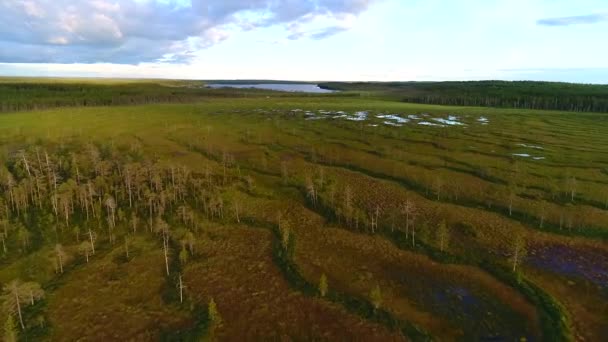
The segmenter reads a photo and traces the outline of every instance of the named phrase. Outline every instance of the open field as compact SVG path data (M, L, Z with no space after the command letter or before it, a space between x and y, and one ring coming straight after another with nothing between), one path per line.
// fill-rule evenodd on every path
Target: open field
M53 91L40 82L37 89L25 91L14 103L23 111L0 113L0 277L6 309L0 312L1 322L11 321L22 340L330 340L493 340L600 341L608 335L608 135L607 114L425 105L341 95L299 95L249 90L214 90L183 87L150 86L149 101L109 102L106 107L30 100L31 93ZM58 87L84 87L83 102L99 87L105 89L100 98L121 98L121 82L106 85L59 82ZM183 93L185 103L171 103ZM143 81L129 91L150 85Z

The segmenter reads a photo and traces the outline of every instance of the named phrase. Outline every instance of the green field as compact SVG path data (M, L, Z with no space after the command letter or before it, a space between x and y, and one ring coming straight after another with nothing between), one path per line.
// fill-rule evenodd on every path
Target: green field
M2 334L15 332L22 341L126 340L295 340L314 341L487 340L600 341L608 335L608 118L607 114L414 104L362 94L302 95L255 90L207 89L188 81L132 81L33 80L5 79L0 82L0 162L0 284L3 289Z

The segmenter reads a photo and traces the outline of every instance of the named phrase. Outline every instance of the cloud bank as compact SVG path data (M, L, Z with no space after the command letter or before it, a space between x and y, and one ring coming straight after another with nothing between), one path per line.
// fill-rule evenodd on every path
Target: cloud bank
M357 16L366 10L374 0L192 0L188 1L164 0L0 0L0 63L94 63L103 62L125 64L135 64L149 62L179 63L191 60L197 51L215 45L228 38L231 33L278 25L284 26L289 39L323 39L347 30ZM322 21L323 27L313 25Z
M553 18L547 18L536 21L538 25L547 26L565 26L581 24L593 24L603 22L608 22L608 13L597 13L593 14L578 16L563 17Z

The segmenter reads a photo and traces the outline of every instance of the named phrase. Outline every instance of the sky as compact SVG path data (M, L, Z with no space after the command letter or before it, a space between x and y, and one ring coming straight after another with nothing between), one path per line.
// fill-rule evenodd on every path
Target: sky
M608 0L268 0L0 0L0 75L21 76L171 78L178 79L263 79L321 81L424 81L493 79L514 80L537 80L608 84Z

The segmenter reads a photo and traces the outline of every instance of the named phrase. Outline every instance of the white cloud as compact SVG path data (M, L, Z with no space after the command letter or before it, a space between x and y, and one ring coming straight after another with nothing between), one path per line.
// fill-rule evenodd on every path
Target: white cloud
M186 5L164 0L1 0L0 8L0 62L11 63L25 62L86 63L102 62L121 63L135 63L161 61L185 61L194 56L193 50L209 47L228 39L231 31L243 31L275 25L284 25L291 39L304 38L321 39L348 29L351 22L375 0L192 0ZM319 26L318 22L324 22L324 26Z
M565 26L581 24L593 24L605 22L608 22L608 13L598 13L594 14L585 15L577 16L562 17L552 18L546 18L538 20L537 23L538 25L547 26Z

